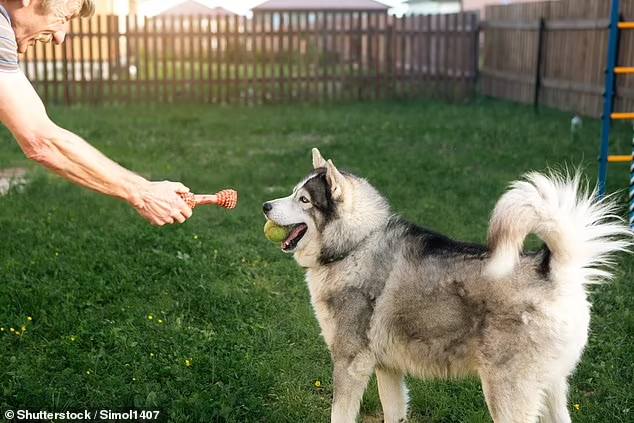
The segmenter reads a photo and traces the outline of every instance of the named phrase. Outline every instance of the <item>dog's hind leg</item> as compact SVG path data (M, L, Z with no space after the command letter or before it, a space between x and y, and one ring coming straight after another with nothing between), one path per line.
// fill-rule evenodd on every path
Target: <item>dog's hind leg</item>
M546 402L546 407L542 414L541 423L571 423L570 415L567 406L567 400L568 386L566 378L561 378L558 382L554 383L547 391Z
M401 423L407 421L408 392L402 373L380 368L376 369L378 389L384 416L384 423Z
M333 393L333 400L331 418L331 423L354 423L357 417L363 395L373 371L376 363L371 357L369 353L360 354L352 358L344 358L338 359L334 356Z
M541 386L535 381L521 381L517 380L515 372L511 374L500 374L500 369L494 369L491 373L480 374L481 378L484 395L492 418L495 423L537 423L542 407L543 391Z

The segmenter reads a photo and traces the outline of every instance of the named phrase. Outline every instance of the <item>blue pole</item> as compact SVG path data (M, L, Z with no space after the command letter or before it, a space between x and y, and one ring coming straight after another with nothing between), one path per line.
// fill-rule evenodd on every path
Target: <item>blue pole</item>
M609 33L609 41L607 62L606 81L604 100L604 106L602 128L602 134L600 154L599 184L599 197L602 198L605 193L605 187L607 176L607 158L609 151L609 135L611 124L611 115L613 111L613 99L615 80L614 68L617 60L617 44L618 32L619 10L619 0L612 0Z

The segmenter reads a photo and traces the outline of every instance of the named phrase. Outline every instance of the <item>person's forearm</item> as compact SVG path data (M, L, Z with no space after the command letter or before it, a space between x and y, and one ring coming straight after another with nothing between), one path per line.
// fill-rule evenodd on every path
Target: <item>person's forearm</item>
M43 104L27 78L22 72L0 73L0 121L10 130L27 156L66 179L82 187L107 195L123 199L129 203L137 212L151 223L158 226L184 221L191 216L191 210L177 193L188 192L188 188L181 183L168 181L151 182L115 163L79 137L61 128L51 121Z
M101 193L123 199L134 205L141 201L140 192L143 186L149 182L140 176L124 168L105 156L85 141L76 135L53 124L46 135L40 134L30 135L31 139L23 138L18 140L27 156L68 180L81 186Z

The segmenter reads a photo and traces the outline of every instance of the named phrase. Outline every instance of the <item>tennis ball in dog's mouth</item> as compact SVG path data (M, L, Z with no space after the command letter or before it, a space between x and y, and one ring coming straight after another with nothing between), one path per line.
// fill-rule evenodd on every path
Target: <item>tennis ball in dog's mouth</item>
M268 219L264 226L264 233L267 239L273 242L281 242L285 240L288 236L290 232L287 227L277 225L277 224Z

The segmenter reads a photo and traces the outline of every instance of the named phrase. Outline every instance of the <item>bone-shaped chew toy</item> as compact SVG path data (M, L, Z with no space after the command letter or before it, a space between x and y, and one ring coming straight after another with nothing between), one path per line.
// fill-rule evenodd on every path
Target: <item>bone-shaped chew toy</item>
M225 189L213 195L196 195L190 192L180 192L178 193L191 209L199 205L214 204L227 209L233 209L237 203L237 191L230 189Z

